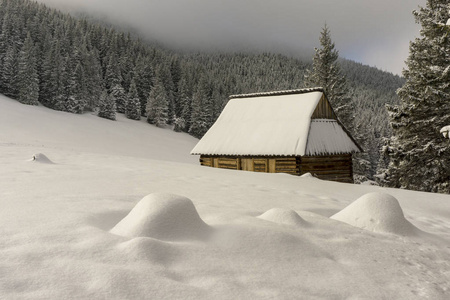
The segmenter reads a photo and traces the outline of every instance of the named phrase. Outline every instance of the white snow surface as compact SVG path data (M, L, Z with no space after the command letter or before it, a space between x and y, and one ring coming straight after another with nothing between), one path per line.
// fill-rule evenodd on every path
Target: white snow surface
M257 155L304 155L305 153L311 117L323 93L316 91L307 93L272 96L261 96L245 98L236 98L230 100L215 123L203 137L191 152L192 154Z
M43 108L22 105L5 97L0 96L0 282L0 299L450 299L450 196L395 189L323 181L316 178L226 170L198 166L197 157L188 154L197 141L186 135L119 117L117 122L105 120L90 114L72 115ZM420 230L414 234L405 234L390 230L376 232L329 218L341 212L347 215L346 219L367 218L377 212L380 220L391 214L387 210L397 207L391 219L395 229L406 220ZM34 153L43 153L55 164L29 162ZM391 199L390 194L399 203L377 206L361 201L368 197L376 202Z

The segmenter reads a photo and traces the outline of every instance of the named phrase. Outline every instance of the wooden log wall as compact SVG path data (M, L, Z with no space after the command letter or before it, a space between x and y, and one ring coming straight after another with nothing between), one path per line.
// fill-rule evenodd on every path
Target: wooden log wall
M293 175L300 175L300 158L298 157L282 157L278 158L275 158L275 173L287 173Z
M329 102L326 97L323 94L316 108L311 117L313 119L333 119L337 120L337 117L332 108Z
M200 158L201 165L211 167L258 172L275 173L286 173L294 175L300 175L300 165L301 159L298 157L222 157L206 156L202 155Z
M343 154L341 155L319 156L287 157L233 157L211 156L200 156L200 161L201 165L205 166L228 169L270 173L285 173L293 175L299 175L307 173L311 173L321 179L342 182L353 183L352 160L351 154Z
M305 156L301 157L301 174L308 173L308 172L316 176L321 179L342 182L353 183L352 158L351 154L343 154L341 155L319 156Z

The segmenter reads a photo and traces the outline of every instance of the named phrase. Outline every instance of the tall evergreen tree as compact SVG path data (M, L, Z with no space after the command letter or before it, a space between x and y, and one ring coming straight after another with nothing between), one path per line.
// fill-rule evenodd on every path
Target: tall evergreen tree
M39 91L39 80L37 71L36 58L36 53L33 42L29 33L19 54L18 65L17 83L18 93L18 100L25 104L34 105L38 105Z
M135 120L140 120L141 113L140 100L137 91L136 84L134 80L132 80L130 86L130 90L127 96L125 113L127 118Z
M138 56L135 67L133 72L137 90L141 105L141 115L146 115L146 104L153 86L154 77L154 73L149 61L148 57Z
M110 92L111 98L112 96L116 104L116 111L119 113L125 113L125 109L127 98L125 91L121 85L122 84L116 83L115 85L111 87Z
M147 104L146 108L147 114L147 120L150 124L154 124L158 127L162 127L168 123L168 101L166 91L161 81L156 77L155 85L150 93Z
M10 96L8 97L16 98L18 94L17 78L18 68L18 50L15 44L8 48L6 52L3 60L2 81L3 87L2 89L5 95Z
M351 108L351 100L349 96L349 91L347 86L345 77L341 73L340 67L337 61L339 57L339 53L331 39L330 31L326 23L321 32L320 41L321 48L315 48L315 53L313 60L312 69L307 69L305 76L305 83L306 87L322 87L340 120L348 130L352 131L353 125L353 118Z
M114 98L105 91L102 92L100 99L98 116L104 118L112 120L116 120L116 110Z
M191 121L191 125L189 129L189 133L194 136L200 138L204 135L213 124L214 116L214 104L213 100L211 96L211 92L208 80L206 77L202 77L199 82L196 91L193 95L192 104Z
M406 62L407 68L402 72L407 82L397 92L401 101L399 105L388 107L393 133L386 150L391 160L385 177L389 186L403 188L435 192L450 193L450 144L439 133L440 128L450 123L450 33L449 26L445 26L450 14L448 0L428 0L425 7L421 7L413 12L416 21L421 25L420 36L410 43L410 53Z

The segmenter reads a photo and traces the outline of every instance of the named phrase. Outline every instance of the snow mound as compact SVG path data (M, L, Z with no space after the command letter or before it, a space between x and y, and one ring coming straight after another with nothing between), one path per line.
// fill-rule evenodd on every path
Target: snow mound
M45 155L41 153L37 153L36 155L35 153L29 161L43 163L49 164L53 164L53 162Z
M304 226L306 225L306 221L299 216L295 211L289 209L277 208L273 208L257 217L261 219L262 219L276 223L300 227L300 226Z
M308 178L319 179L313 175L312 174L308 172L309 173L305 173L300 176L300 177L304 178Z
M390 195L385 193L373 192L375 193L369 193L362 196L341 211L330 217L332 219L344 222L350 225L375 232L384 233L390 233L407 236L409 235L413 235L419 231L415 226L405 219L402 209L397 199Z
M211 229L199 216L191 200L185 197L177 195L165 193L155 193L146 196L132 209L130 213L117 224L117 225L109 231L114 234L129 237L150 237L162 240L167 240L171 241L176 240L205 239L209 234Z

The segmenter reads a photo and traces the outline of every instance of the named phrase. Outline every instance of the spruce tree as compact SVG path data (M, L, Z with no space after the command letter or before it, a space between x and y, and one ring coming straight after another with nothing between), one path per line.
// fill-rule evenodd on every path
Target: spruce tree
M18 92L17 80L18 66L18 50L14 44L8 48L5 54L3 62L2 79L3 88L2 89L5 95L13 98L17 98Z
M192 103L191 121L191 125L189 129L189 133L197 138L201 138L208 130L212 126L214 118L214 104L213 100L211 96L211 92L208 80L206 77L202 77L199 82L196 91L193 96Z
M353 125L353 118L351 108L351 100L349 96L349 91L347 86L345 77L341 73L340 67L337 61L339 57L339 53L331 39L330 31L325 23L321 33L320 39L321 48L315 48L315 53L313 60L312 69L307 70L304 78L306 87L322 87L324 90L339 119L348 130L352 131Z
M110 90L110 94L113 98L116 104L116 111L119 113L125 113L125 109L127 97L125 91L121 85L122 84L117 83L112 86Z
M37 70L36 57L36 53L33 42L29 33L19 54L18 65L17 83L18 93L18 100L22 103L30 105L37 105L39 96L39 80Z
M390 157L390 161L386 176L387 184L393 187L435 192L450 193L450 144L439 133L440 128L450 123L450 33L449 26L445 25L450 15L448 0L428 0L425 7L421 7L413 12L416 22L421 25L420 36L410 43L410 53L406 62L407 68L402 71L407 83L397 91L401 101L399 105L393 106L388 106L393 134L390 140L386 150Z
M126 101L126 106L125 113L127 118L135 120L140 120L141 113L140 100L137 91L136 84L134 80L132 80L130 86L130 90L127 96Z
M104 118L112 120L116 120L116 112L115 103L114 99L105 91L103 91L100 97L99 108L98 116Z
M146 115L146 104L153 86L154 77L154 73L151 67L149 59L145 57L138 56L135 67L133 71L135 81L137 90L141 105L141 115Z
M162 127L168 123L168 101L166 91L161 81L160 81L158 77L155 81L155 85L150 93L147 104L146 108L147 114L147 120L149 124L154 124L158 127Z

